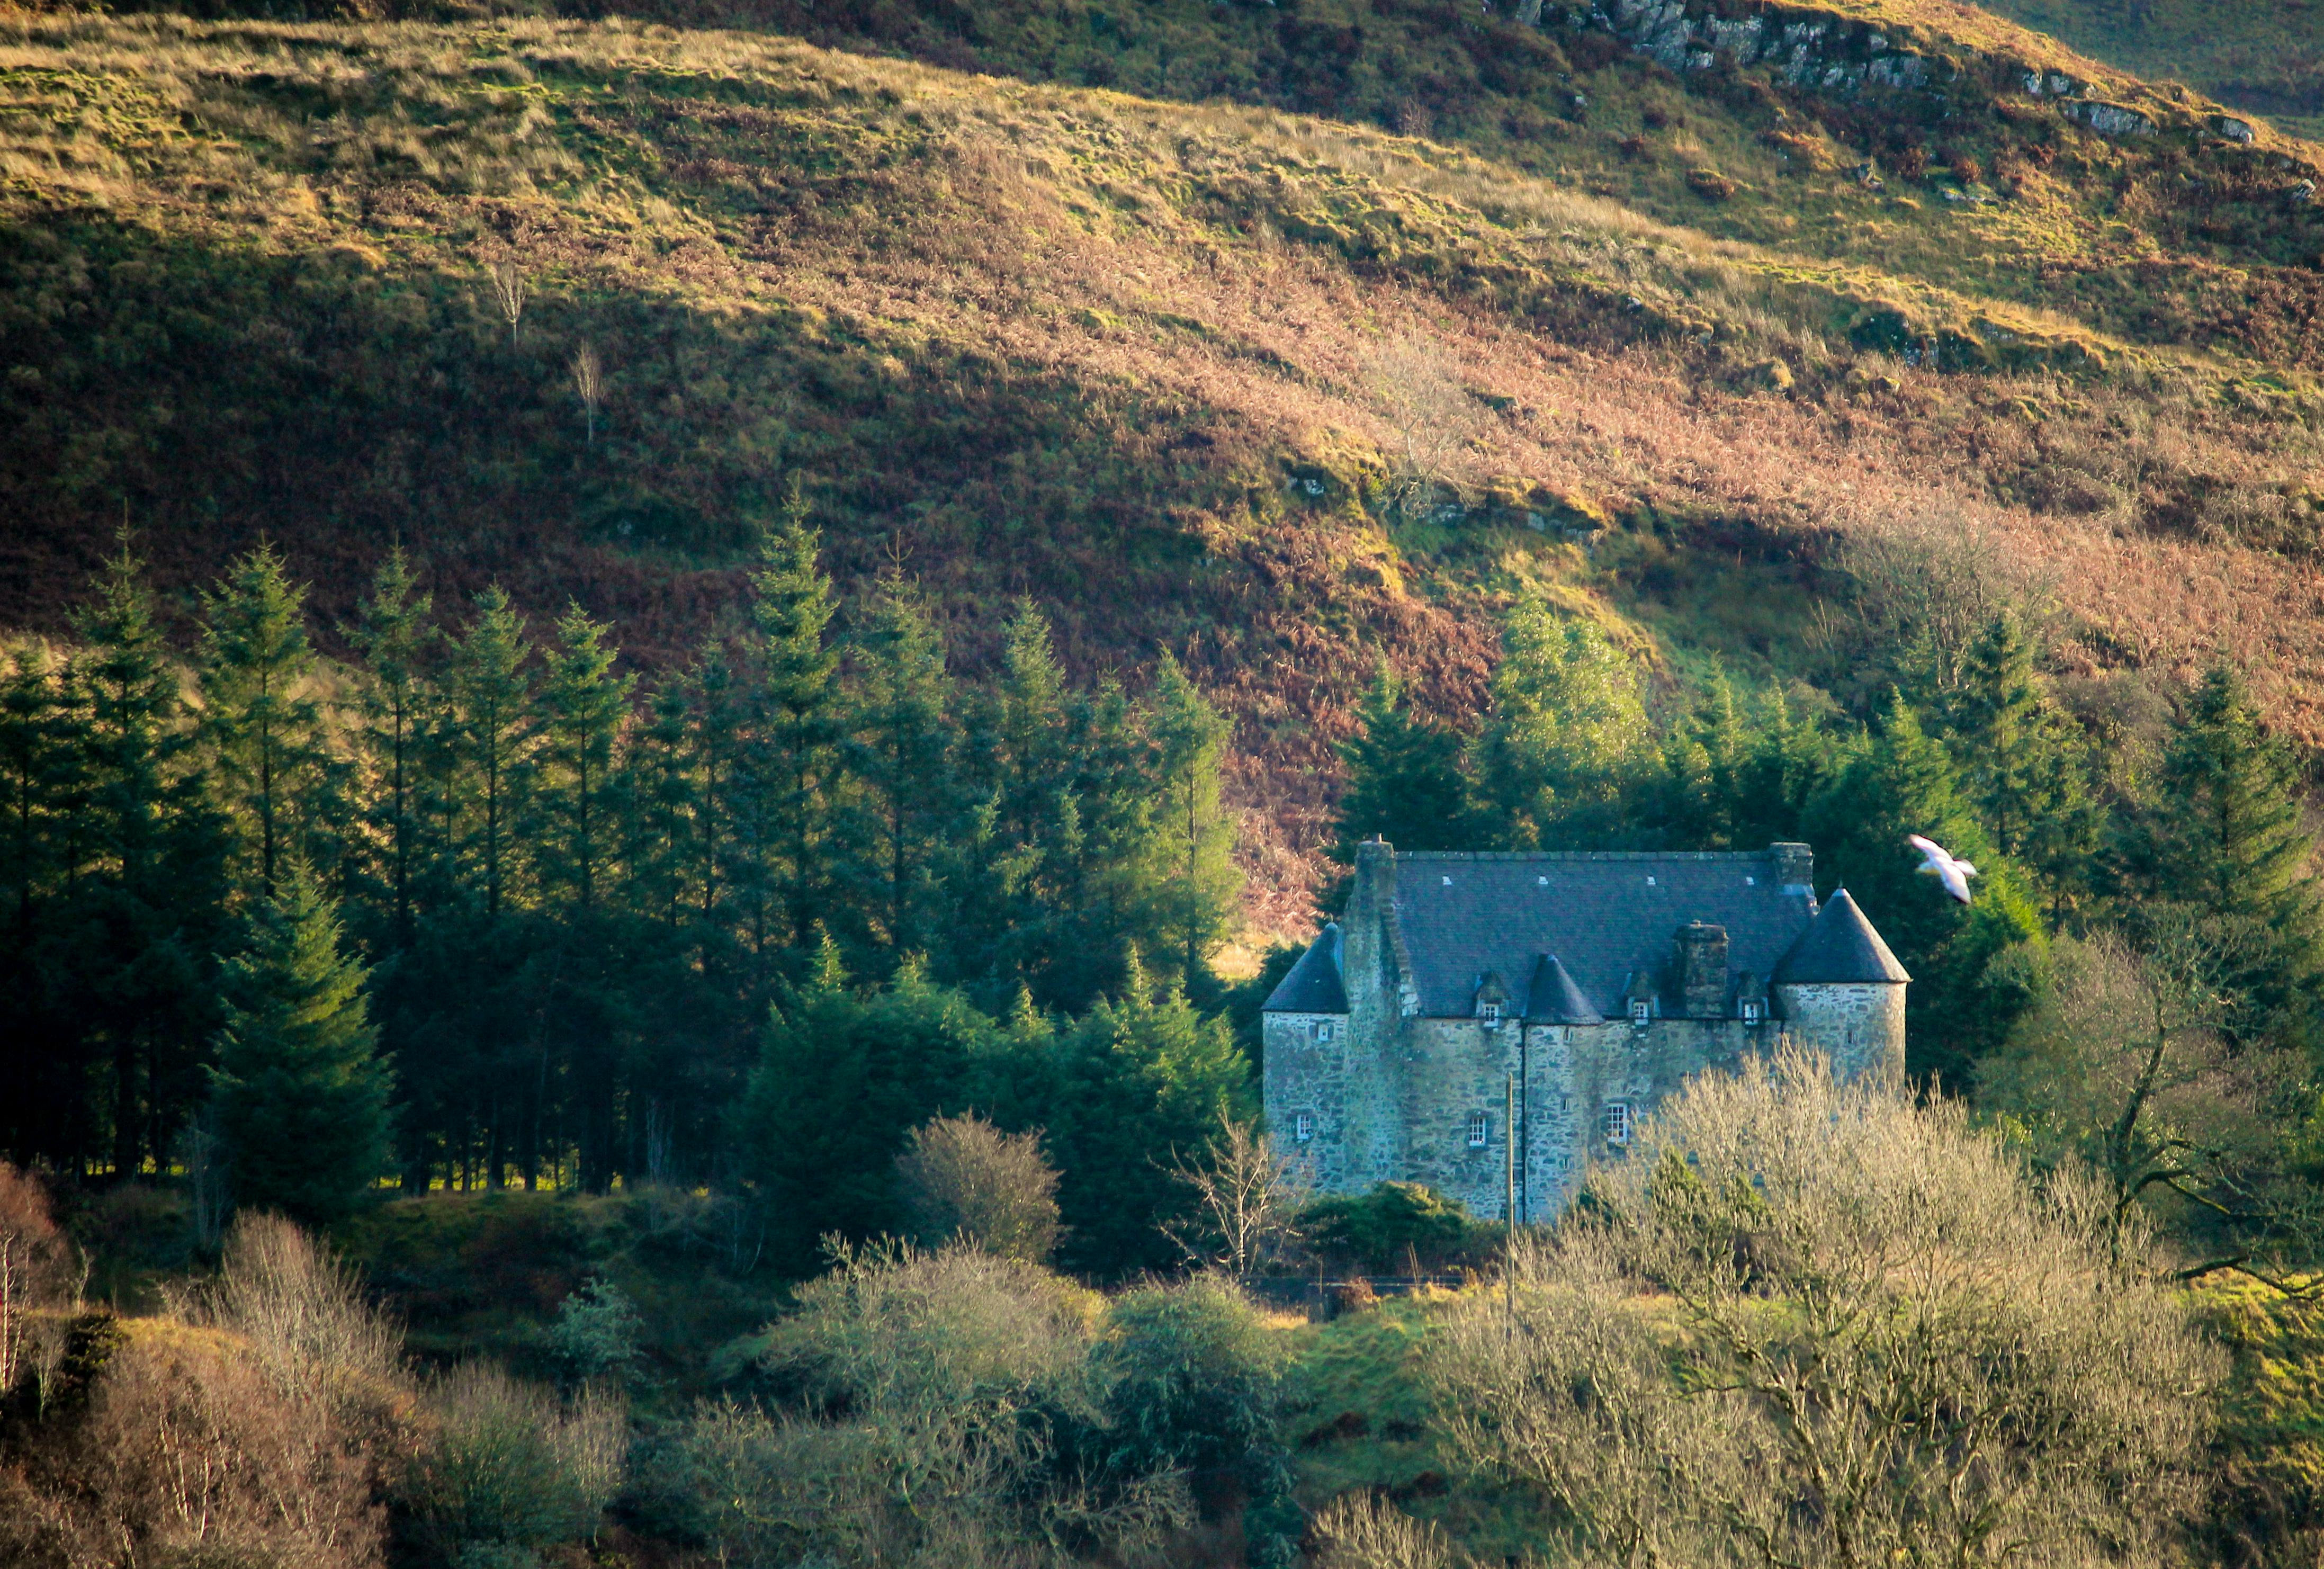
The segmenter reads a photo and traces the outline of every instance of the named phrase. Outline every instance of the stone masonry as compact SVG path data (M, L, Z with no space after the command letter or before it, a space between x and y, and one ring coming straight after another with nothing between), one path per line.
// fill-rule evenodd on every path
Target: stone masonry
M1263 1016L1265 1100L1270 1128L1284 1149L1305 1158L1322 1191L1355 1194L1386 1179L1422 1183L1491 1218L1502 1215L1515 1077L1518 1218L1545 1221L1560 1212L1587 1162L1626 1145L1633 1121L1697 1072L1730 1068L1786 1038L1829 1056L1836 1074L1902 1078L1906 974L1844 890L1818 905L1807 846L1783 843L1757 853L1399 854L1378 840L1360 846L1351 900L1268 1000Z

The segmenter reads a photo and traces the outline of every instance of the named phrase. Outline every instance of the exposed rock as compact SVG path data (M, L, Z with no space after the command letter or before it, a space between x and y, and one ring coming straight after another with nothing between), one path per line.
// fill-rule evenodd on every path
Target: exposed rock
M2211 128L2217 134L2228 141L2247 145L2255 140L2255 128L2246 121L2223 115L2212 117Z
M2098 101L2084 101L2068 104L2062 112L2099 134L2109 136L2152 135L2158 130L2155 121L2144 113L2124 106Z

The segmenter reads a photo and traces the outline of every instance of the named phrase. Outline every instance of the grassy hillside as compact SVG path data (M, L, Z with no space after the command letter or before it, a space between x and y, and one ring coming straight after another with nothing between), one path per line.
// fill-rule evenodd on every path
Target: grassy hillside
M2270 116L2284 130L2311 138L2324 137L2324 7L2310 0L1997 0L1992 8L2124 69L2152 78L2181 80L2237 108Z
M622 20L289 23L12 13L0 28L0 622L59 632L80 578L125 519L181 608L227 553L265 535L283 545L334 624L391 540L416 549L446 605L497 578L540 614L576 595L653 665L725 626L755 523L801 475L844 586L899 565L936 595L963 663L977 668L1017 595L1043 602L1083 673L1176 652L1234 715L1264 924L1298 919L1352 697L1385 657L1448 713L1473 704L1489 659L1494 600L1527 580L1627 629L1668 670L1715 657L1754 678L1804 678L1850 695L1850 627L1896 561L1938 561L1961 592L2046 600L2088 700L2231 651L2299 734L2320 730L2315 548L2324 519L2324 411L2306 370L2324 340L2324 207L2286 194L2309 151L2268 134L2250 147L2204 135L2200 101L2146 97L2162 132L2117 141L1999 86L2017 54L1968 55L1948 96L1821 95L1758 67L1676 75L1554 8L1539 28L1388 3L1370 17L1157 7L1150 37L1095 5L1066 18L1110 42L1074 72L1049 23L979 13L967 63L1118 80L1164 97L971 74L770 37ZM585 411L570 365L586 347L604 365L602 406ZM1425 517L1393 503L1418 466L1446 487ZM1943 13L1883 21L1939 59ZM2056 50L1978 12L1991 49ZM1268 106L1331 59L1345 69L1289 96L1334 120ZM495 264L523 280L513 326L491 286ZM1223 82L1187 73L1200 58L1259 73ZM871 39L892 14L823 18Z

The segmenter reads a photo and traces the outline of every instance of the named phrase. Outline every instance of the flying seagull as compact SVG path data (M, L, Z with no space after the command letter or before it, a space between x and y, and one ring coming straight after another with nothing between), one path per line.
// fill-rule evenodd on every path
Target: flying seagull
M1908 835L1907 842L1923 854L1923 860L1917 871L1935 874L1950 897L1965 905L1971 901L1968 881L1978 871L1971 863L1956 858L1934 842L1919 835Z

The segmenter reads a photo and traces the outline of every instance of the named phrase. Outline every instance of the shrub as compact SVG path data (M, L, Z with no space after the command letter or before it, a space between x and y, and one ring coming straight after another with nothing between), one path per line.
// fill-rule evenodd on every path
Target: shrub
M1317 1549L1313 1560L1317 1569L1452 1569L1460 1560L1434 1526L1416 1520L1367 1492L1338 1498L1320 1513L1311 1527Z
M1641 1131L1627 1160L1588 1179L1593 1203L1547 1240L1519 1244L1515 1315L1500 1298L1469 1300L1451 1316L1429 1361L1452 1449L1477 1468L1545 1491L1567 1519L1577 1556L1696 1564L2145 1562L2164 1541L2209 1434L2221 1359L2195 1332L2189 1306L2157 1271L2135 1223L2119 1223L2098 1185L2068 1176L2038 1185L2004 1147L1972 1131L1954 1103L1913 1104L1871 1084L1836 1084L1822 1059L1790 1052L1738 1075L1698 1077Z
M401 1377L401 1337L394 1326L364 1302L355 1272L281 1215L244 1214L237 1217L226 1237L218 1278L196 1316L241 1336L280 1383L331 1393L342 1407L374 1401Z
M445 1556L537 1547L593 1536L621 1481L625 1454L625 1422L619 1403L592 1391L564 1404L545 1389L520 1383L495 1367L468 1363L446 1375L427 1395L424 1416L430 1430L401 1481L399 1493L422 1542Z
M644 1324L634 1304L615 1284L596 1278L561 1300L557 1322L549 1332L549 1351L574 1383L587 1384L604 1380L625 1381L633 1376L641 1358L640 1341Z
M1323 1198L1302 1212L1301 1230L1317 1250L1351 1260L1372 1272L1388 1273L1414 1263L1423 1267L1441 1262L1466 1247L1471 1237L1471 1223L1460 1204L1415 1183L1382 1182L1363 1195Z
M1056 1246L1059 1227L1056 1194L1060 1174L1043 1158L1038 1133L1006 1135L979 1116L938 1118L911 1131L896 1163L901 1199L918 1241L935 1248L955 1240L1000 1256L1037 1264L1046 1262Z

